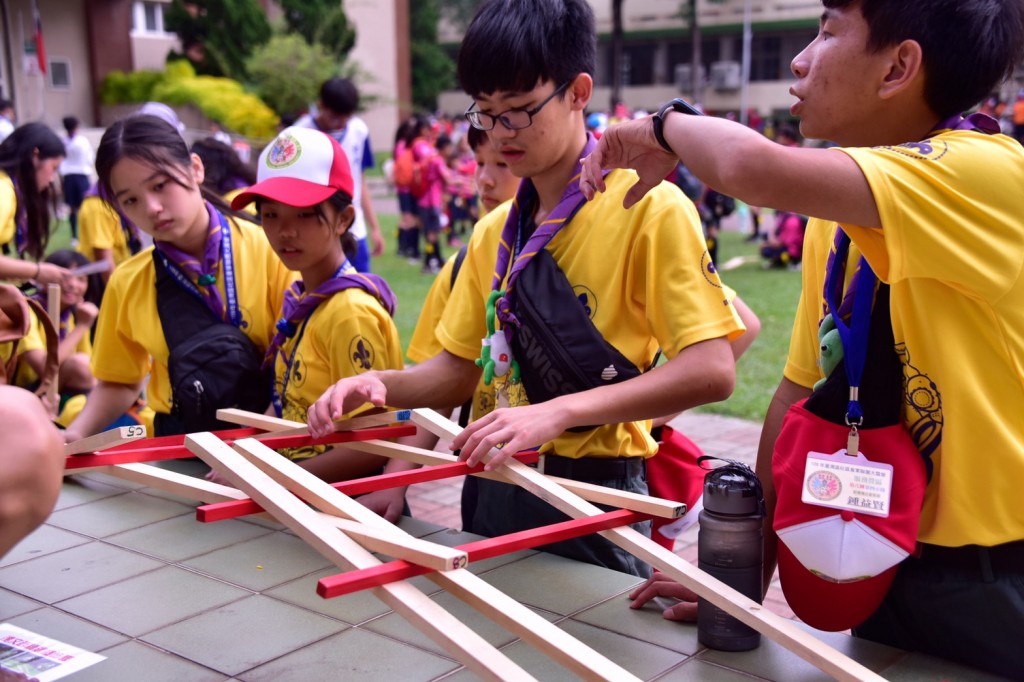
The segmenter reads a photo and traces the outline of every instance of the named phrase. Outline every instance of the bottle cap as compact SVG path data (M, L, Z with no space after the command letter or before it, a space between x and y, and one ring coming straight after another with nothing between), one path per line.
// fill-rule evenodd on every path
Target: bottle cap
M740 516L763 515L763 496L760 482L755 473L747 465L734 461L728 465L711 470L705 475L703 504L705 510L718 514Z

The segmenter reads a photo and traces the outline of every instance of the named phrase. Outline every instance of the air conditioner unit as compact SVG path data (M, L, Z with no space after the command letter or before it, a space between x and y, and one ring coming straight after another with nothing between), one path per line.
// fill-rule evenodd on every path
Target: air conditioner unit
M692 65L687 63L675 64L675 84L677 89L681 92L692 92L693 86L693 77ZM705 70L702 65L698 70L700 84L705 82Z
M723 91L738 90L741 86L741 66L739 62L731 61L725 61L721 62L716 62L711 65L710 77L712 86L719 91Z

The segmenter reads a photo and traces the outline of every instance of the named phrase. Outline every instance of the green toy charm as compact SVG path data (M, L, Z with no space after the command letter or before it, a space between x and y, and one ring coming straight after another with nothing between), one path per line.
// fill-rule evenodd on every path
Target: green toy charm
M818 333L820 352L819 365L825 377L814 384L813 390L817 391L825 382L832 372L843 360L844 353L840 336L832 315L828 314L824 318L819 326Z
M481 357L475 360L476 365L483 369L484 384L489 386L495 376L504 376L511 368L512 373L509 382L518 383L520 379L520 368L518 362L513 359L508 343L503 331L495 331L496 312L495 308L497 300L505 295L505 291L492 291L487 299L485 318L486 316L488 336L482 340Z

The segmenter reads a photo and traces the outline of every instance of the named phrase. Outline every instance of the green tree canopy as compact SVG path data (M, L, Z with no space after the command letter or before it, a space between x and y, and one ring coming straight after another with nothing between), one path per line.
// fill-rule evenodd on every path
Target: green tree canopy
M356 32L346 16L341 0L276 0L284 13L284 17L288 30L296 32L303 36L309 44L321 44L326 51L339 59L343 59L351 50L356 41Z
M304 110L317 96L321 83L336 74L335 59L319 44L311 45L298 33L275 36L262 46L256 49L247 62L249 72L262 99L278 113L294 115Z
M435 109L439 93L454 86L455 80L455 66L450 57L438 43L438 34L437 27L440 14L439 0L417 0L410 3L410 46L412 69L412 93L414 106L431 111Z
M256 0L205 0L201 2L188 2L184 0L173 0L165 14L165 22L168 30L177 34L182 44L183 56L189 60L199 74L230 77L239 80L247 80L245 61L253 49L269 40L272 32L264 12Z

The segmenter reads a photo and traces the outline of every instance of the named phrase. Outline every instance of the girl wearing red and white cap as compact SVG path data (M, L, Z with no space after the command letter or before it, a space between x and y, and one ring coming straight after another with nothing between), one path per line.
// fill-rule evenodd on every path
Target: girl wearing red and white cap
M315 129L293 127L283 130L259 156L257 183L233 199L232 206L237 210L255 201L268 241L286 267L302 276L287 290L276 333L267 352L265 364L274 368L273 406L277 416L305 423L308 407L339 377L353 376L374 369L400 369L403 365L401 346L393 318L395 298L386 282L376 274L356 272L349 259L355 255L355 240L349 232L355 216L352 175L345 153L332 137ZM311 446L286 451L286 455L325 480L338 481L379 473L385 465L388 472L409 469L414 465L337 447ZM364 495L359 501L393 521L403 511L404 487Z

